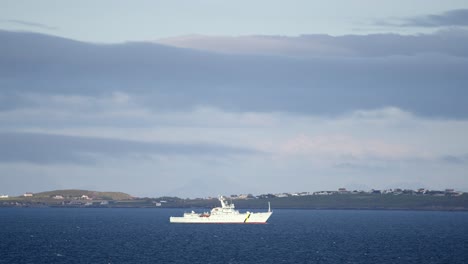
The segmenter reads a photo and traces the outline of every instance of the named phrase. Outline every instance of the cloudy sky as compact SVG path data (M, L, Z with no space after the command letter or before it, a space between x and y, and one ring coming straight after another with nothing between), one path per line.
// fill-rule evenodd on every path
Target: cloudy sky
M16 195L28 191L36 192L64 188L123 191L138 196L174 195L183 197L210 196L221 194L333 190L343 186L352 189L391 188L468 189L468 3L464 1L274 1L79 1L74 3L61 1L5 1L0 1L0 194Z

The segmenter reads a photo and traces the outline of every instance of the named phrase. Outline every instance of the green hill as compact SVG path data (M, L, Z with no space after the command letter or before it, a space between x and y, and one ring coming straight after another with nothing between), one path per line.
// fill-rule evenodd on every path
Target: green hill
M260 199L233 200L237 208L248 209L267 209L270 201L272 209L368 209L407 210L468 210L468 194L464 194L460 196L399 195L382 194L336 194L332 195L316 195L278 198ZM218 199L196 199L186 200L182 199L174 200L168 200L162 207L175 207L188 208L192 207L211 208L219 205Z
M33 198L50 198L55 196L60 195L67 199L80 197L85 195L93 199L112 200L125 200L134 199L131 195L121 192L102 192L86 190L69 189L67 190L58 190L36 193L34 194Z

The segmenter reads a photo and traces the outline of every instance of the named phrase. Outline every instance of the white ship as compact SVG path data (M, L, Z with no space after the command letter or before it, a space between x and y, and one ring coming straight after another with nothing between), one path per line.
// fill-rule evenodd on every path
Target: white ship
M170 223L218 223L223 224L221 223L229 224L233 223L254 224L265 224L272 213L269 202L268 212L258 212L254 213L252 212L240 213L237 209L236 211L233 203L229 203L223 196L219 196L219 200L221 203L221 207L212 208L211 212L197 213L193 211L188 213L184 213L183 217L170 217Z

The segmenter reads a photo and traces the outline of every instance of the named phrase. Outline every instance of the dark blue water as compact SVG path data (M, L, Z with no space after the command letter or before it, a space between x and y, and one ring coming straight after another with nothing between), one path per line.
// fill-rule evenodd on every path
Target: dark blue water
M182 214L184 210L174 209L62 209L2 208L0 212L0 263L373 263L468 263L468 213L440 212L374 211L275 210L267 225L189 225L168 223L168 216Z

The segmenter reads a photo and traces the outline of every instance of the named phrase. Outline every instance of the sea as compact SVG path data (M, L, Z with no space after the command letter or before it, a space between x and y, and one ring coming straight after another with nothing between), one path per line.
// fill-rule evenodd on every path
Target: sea
M373 263L468 263L468 212L401 211L355 210L275 210L268 223L264 225L224 224L205 225L201 224L169 224L169 217L182 215L185 209L130 208L126 209L110 208L0 208L0 263L205 263Z

